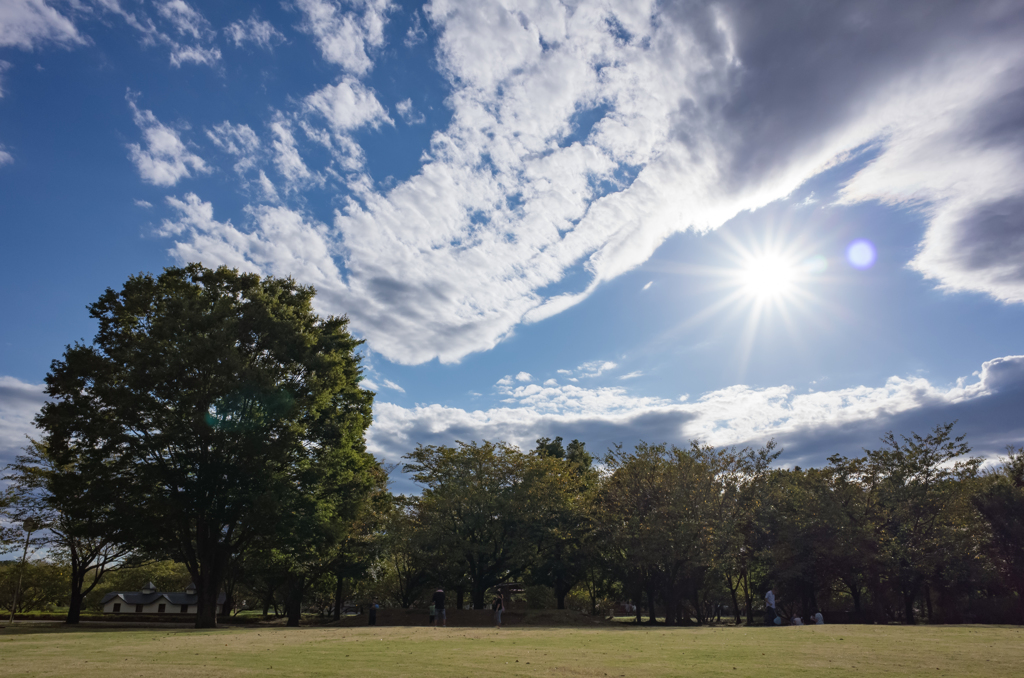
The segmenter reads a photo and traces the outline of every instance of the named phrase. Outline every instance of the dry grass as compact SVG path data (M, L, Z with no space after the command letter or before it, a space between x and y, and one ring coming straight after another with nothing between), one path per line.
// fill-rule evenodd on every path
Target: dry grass
M576 677L740 676L943 675L995 677L1020 675L1024 664L1024 636L1018 627L895 627L826 625L819 627L757 628L640 628L621 626L593 628L506 628L502 629L401 627L267 628L200 631L177 629L107 629L15 626L0 630L0 676L36 676L245 676L269 674L284 676L543 676Z

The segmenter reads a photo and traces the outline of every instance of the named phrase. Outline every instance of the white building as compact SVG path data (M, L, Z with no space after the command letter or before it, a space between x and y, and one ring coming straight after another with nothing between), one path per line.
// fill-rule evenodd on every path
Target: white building
M152 582L148 582L139 592L111 592L105 595L101 602L104 613L125 614L193 614L197 612L198 596L194 583L190 583L184 593L168 592L158 592ZM223 592L218 597L217 604L222 607L227 597Z

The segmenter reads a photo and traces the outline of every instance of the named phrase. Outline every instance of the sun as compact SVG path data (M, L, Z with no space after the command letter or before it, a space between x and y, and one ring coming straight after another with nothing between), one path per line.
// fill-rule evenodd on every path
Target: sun
M738 281L744 295L759 301L781 300L794 295L800 275L800 269L797 263L784 255L775 253L764 253L746 258L737 272Z

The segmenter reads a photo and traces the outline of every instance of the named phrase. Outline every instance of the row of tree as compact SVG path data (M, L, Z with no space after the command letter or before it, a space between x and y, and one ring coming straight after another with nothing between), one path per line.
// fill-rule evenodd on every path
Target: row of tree
M596 462L581 442L542 438L531 452L492 442L419 447L406 456L404 469L423 489L419 496L391 495L386 472L364 447L374 393L360 388L359 343L348 333L346 318L319 318L312 310L313 290L291 281L192 265L131 278L121 291L108 290L89 310L99 327L93 343L70 345L46 377L48 401L36 419L43 436L7 469L8 485L0 500L2 544L22 557L10 607L14 610L31 549L42 548L68 579L68 622L76 623L89 592L102 590L113 571L169 560L183 565L199 592L197 627L216 626L220 592L236 609L239 596L265 613L281 604L293 625L305 607L340 616L345 599L376 597L393 606L418 606L437 585L453 592L456 605L482 608L492 587L511 581L550 589L556 607L574 604L595 613L628 599L673 623L701 623L724 608L752 623L766 587L776 584L784 612L848 611L851 619L915 621L918 616L1024 621L1024 451L1014 451L996 471L985 472L949 423L924 436L884 437L882 446L857 457L832 456L822 469L779 468L774 440L760 449L718 448L696 442L685 448L646 444L614 449Z
M601 600L629 600L674 624L701 623L723 608L752 624L767 588L775 584L786 615L826 609L849 620L915 622L922 614L931 620L1024 621L1024 450L1011 450L1004 464L987 473L949 423L924 436L885 436L879 448L852 458L836 455L821 469L778 468L773 465L780 453L772 441L760 449L719 448L694 442L687 448L642 443L631 450L613 449L596 468L582 443L540 440L535 451L525 453L505 444L458 444L453 447L421 447L407 457L406 469L425 488L421 496L396 499L380 533L383 592L397 606L414 605L434 584L470 596L478 609L488 588L512 579L552 588L560 609L569 593L586 594L591 612L598 612Z

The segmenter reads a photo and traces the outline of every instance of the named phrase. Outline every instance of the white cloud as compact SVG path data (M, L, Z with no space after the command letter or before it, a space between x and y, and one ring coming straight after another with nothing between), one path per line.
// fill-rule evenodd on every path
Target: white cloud
M925 432L938 423L960 419L959 431L967 433L979 452L999 452L1004 445L1024 442L1024 425L1010 413L1019 409L1019 399L1024 391L1024 356L1009 356L984 363L975 382L939 387L920 377L892 377L882 386L864 386L799 395L791 385L760 389L738 385L708 393L693 402L636 396L621 388L542 387L534 384L509 388L509 406L475 411L432 405L407 408L379 401L375 406L375 421L367 436L370 450L392 461L413 449L416 444L449 444L454 440L505 440L526 448L539 436L556 435L581 438L596 454L617 441L631 445L641 440L682 444L694 438L716 445L761 443L773 437L805 463L821 464L833 452L856 456L862 446L872 446L886 430Z
M392 381L385 378L382 383L384 387L401 392L401 393L405 393L405 389L399 385Z
M0 59L0 98L3 98L4 94L3 85L3 77L5 72L12 67L12 63Z
M306 111L315 111L324 117L335 131L346 132L367 126L377 129L383 123L394 125L394 123L376 97L373 91L354 78L346 77L336 85L329 85L306 97L304 103Z
M438 35L436 58L450 87L451 123L435 131L418 174L381 190L362 171L361 148L344 133L327 138L343 170L361 173L346 182L359 200L342 198L328 242L346 272L327 311L346 312L374 349L397 363L456 362L470 352L487 350L511 334L519 323L541 321L585 299L597 286L643 263L673 232L715 229L737 214L792 195L805 181L869 148L877 155L843 190L842 202L877 200L923 208L930 226L912 266L947 289L980 291L1006 301L1024 300L1024 240L1014 218L1024 207L1024 140L1015 121L1024 87L1024 11L1011 3L987 7L965 2L926 12L931 3L819 4L798 10L736 0L703 5L621 0L565 5L555 2L455 2L436 0L422 10ZM381 47L389 3L369 1L350 11L326 0L299 0L304 29L313 35L325 58L358 76L373 66L367 49ZM551 297L543 290L582 265L588 283ZM289 186L307 186L297 148L278 139L293 161Z
M272 143L274 154L274 164L286 183L286 190L294 191L305 185L316 184L323 185L323 177L310 171L300 156L290 123L282 117L278 117L270 126L272 131L276 138Z
M248 125L243 124L233 125L227 120L206 131L207 137L220 149L238 158L234 168L239 174L243 174L257 165L257 155L261 146L258 136Z
M367 52L384 45L384 30L392 4L389 0L352 0L349 4L357 10L362 10L361 14L356 11L342 11L339 5L332 0L295 0L295 6L305 15L301 29L313 36L325 60L339 65L353 74L361 75L372 69L372 60Z
M646 291L648 289L653 285L653 281L650 281L644 285L642 289L642 291Z
M559 386L558 381L552 378L547 380L542 384L546 387L555 387Z
M145 200L137 199L133 202L137 206L145 209L149 209L153 207L152 203Z
M615 369L618 365L610 361L592 361L582 364L576 368L580 377L596 377L601 376L604 372Z
M318 296L337 304L339 272L335 264L326 226L298 211L279 206L262 206L247 208L248 223L243 227L237 227L229 221L220 223L213 218L213 204L201 200L196 194L188 193L183 200L173 197L167 197L168 204L178 212L177 220L164 220L160 230L163 235L187 235L187 241L178 243L170 252L181 263L201 260L212 266L221 264L249 271L260 271L277 276L291 275L317 287ZM295 248L295 242L303 242L303 248Z
M191 177L189 169L198 173L210 172L202 158L188 150L187 146L183 143L177 131L162 124L150 110L139 110L135 101L138 96L129 92L125 97L132 110L135 124L142 130L145 148L138 144L128 144L130 158L136 165L144 182L161 186L174 186L180 179Z
M533 378L531 374L524 371L520 371L515 377L516 380L520 382L530 382Z
M182 0L171 0L163 2L154 2L160 23L170 27L172 32L185 39L185 44L159 28L156 21L145 13L143 5L130 12L122 8L119 0L92 0L100 9L120 17L132 28L141 33L141 43L145 46L160 44L170 48L170 64L179 68L184 64L215 66L221 59L221 52L213 43L216 35L207 19L190 5Z
M31 50L40 45L51 42L67 47L87 43L86 39L78 31L72 21L42 0L4 0L0 5L0 47L16 47L27 50Z
M643 372L638 370L639 371L633 371L619 377L620 380L626 380L635 378L643 376Z
M379 386L374 381L367 377L363 377L360 383L360 387L363 389L375 391L379 391Z
M32 421L45 400L42 384L27 383L10 376L0 376L0 466L13 461L15 456L28 444L27 436L39 436Z
M404 41L405 46L410 48L425 41L427 36L422 24L421 16L418 10L414 10L412 17L412 22L406 33Z
M411 98L396 103L396 110L405 123L409 125L421 124L425 122L426 118L422 113L414 109L412 103Z
M14 161L13 157L10 153L6 151L4 145L0 143L0 166L7 164L12 164Z
M285 42L285 37L270 22L258 19L255 12L245 21L238 20L224 28L224 32L234 43L236 47L242 47L245 42L251 42L260 48L272 50L274 46Z
M259 176L259 183L262 195L265 200L274 203L278 203L281 201L279 195L273 182L269 179L264 171L260 169Z
M190 63L198 65L214 66L221 59L221 53L218 47L205 47L194 45L186 45L174 44L170 58L172 65L179 67L183 64Z
M200 40L211 36L213 32L208 21L202 15L183 0L169 0L158 5L158 13L173 24L178 33Z

